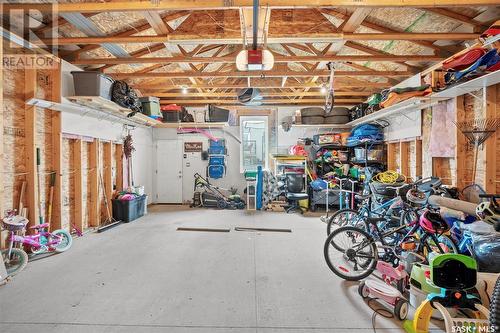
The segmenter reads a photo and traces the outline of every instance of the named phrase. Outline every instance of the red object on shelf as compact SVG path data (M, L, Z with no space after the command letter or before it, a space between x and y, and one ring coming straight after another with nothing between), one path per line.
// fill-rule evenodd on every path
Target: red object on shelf
M482 48L474 48L447 61L443 62L443 69L447 70L450 69L457 70L461 70L466 68L472 64L480 58L486 53L486 50Z
M180 112L182 107L176 104L171 104L167 105L164 105L160 107L161 111L165 111Z

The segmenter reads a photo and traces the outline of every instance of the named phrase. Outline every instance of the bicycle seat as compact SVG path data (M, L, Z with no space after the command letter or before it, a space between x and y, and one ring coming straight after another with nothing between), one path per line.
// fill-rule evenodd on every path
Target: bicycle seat
M45 223L36 225L30 227L30 229L41 229L46 228L50 225L48 223Z

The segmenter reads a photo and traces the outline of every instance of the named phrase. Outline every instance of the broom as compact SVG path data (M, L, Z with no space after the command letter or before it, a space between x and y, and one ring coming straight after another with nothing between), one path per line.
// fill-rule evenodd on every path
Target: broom
M466 121L457 122L453 122L456 126L463 134L466 138L469 144L473 145L474 151L474 157L472 177L472 183L476 182L475 181L478 155L479 146L483 144L490 136L494 134L500 125L500 118L488 118L483 119L477 119Z

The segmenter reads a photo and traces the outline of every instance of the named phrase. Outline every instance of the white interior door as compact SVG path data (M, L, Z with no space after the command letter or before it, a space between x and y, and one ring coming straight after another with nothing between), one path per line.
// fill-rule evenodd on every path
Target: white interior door
M159 203L182 203L182 194L183 176L182 172L183 158L183 142L180 140L157 140L157 171L156 175L157 201Z

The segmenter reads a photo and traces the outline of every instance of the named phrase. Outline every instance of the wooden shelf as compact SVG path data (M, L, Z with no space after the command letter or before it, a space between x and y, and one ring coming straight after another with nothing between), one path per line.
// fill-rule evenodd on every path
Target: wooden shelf
M130 109L122 107L115 103L98 96L72 96L66 98L73 103L82 106L92 109L100 111L104 113L109 113L119 117L125 117L133 121L137 121L145 125L150 126L156 126L161 124L161 122L145 115L140 113L136 113L133 117L128 118L128 115L132 112Z
M207 122L201 123L189 122L185 122L183 123L161 123L155 126L155 127L160 128L222 128L228 126L228 122Z

